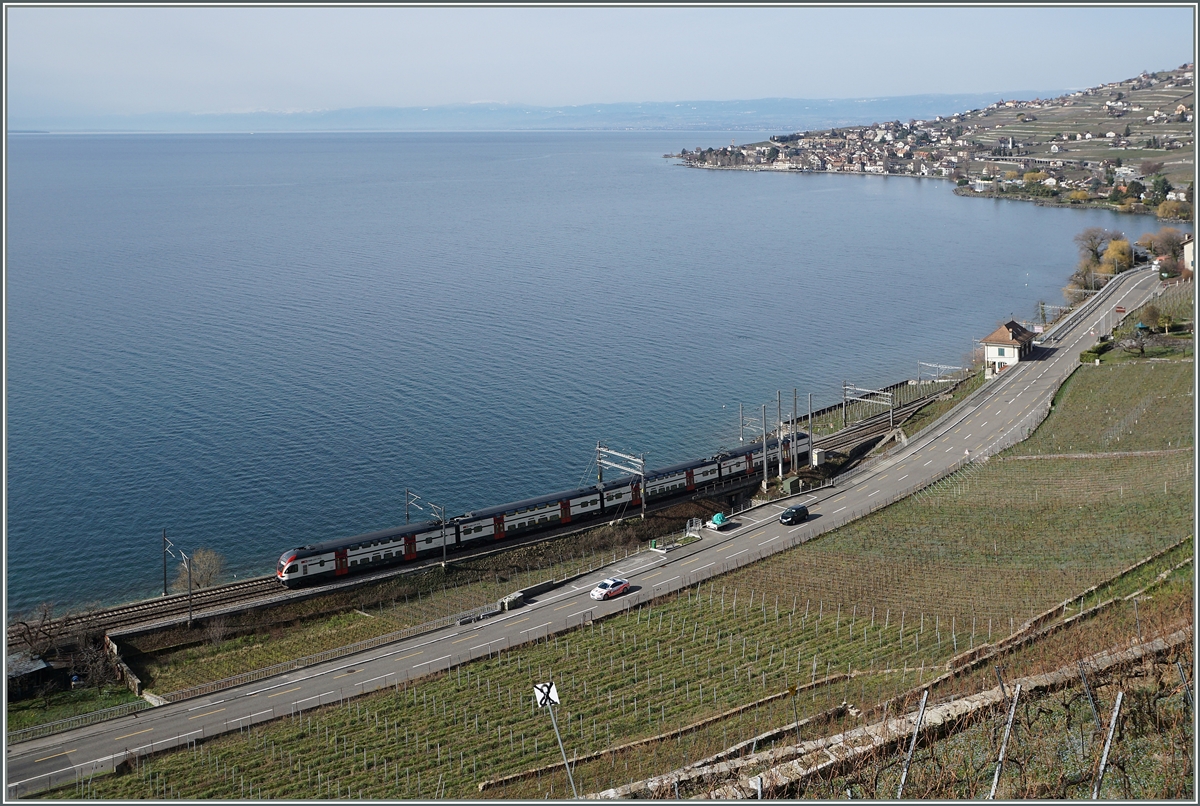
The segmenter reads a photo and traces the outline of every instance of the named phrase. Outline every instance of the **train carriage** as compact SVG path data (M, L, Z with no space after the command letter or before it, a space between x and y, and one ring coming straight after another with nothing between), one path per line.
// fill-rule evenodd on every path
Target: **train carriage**
M411 561L423 556L458 550L469 545L503 539L592 518L622 516L642 506L643 480L627 476L593 485L465 513L446 522L444 533L440 522L424 522L299 547L282 553L277 565L277 578L288 587L336 578L344 575ZM684 494L717 482L743 477L762 471L762 440L729 454L686 462L646 472L643 491L648 501ZM782 447L786 464L791 459L789 436L781 444L776 438L768 441L769 462L777 462Z

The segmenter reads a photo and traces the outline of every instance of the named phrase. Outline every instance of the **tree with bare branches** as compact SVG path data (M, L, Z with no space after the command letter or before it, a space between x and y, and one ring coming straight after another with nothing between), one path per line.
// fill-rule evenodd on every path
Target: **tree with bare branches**
M191 565L191 582L193 590L209 587L217 583L224 569L225 559L220 553L206 548L199 548L190 556L189 561ZM186 563L181 562L178 568L176 577L172 585L172 589L181 592L187 592L189 575Z
M38 605L29 612L18 617L13 623L20 645L34 657L42 657L54 649L60 639L70 632L74 619L70 614L56 619L54 615L55 606L53 602L46 601Z

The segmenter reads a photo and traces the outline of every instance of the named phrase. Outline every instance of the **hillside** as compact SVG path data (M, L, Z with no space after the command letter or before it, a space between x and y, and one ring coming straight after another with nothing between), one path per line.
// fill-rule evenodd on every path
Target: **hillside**
M1149 74L1048 99L1005 100L949 116L777 135L762 143L680 152L685 164L692 167L839 172L936 177L956 180L964 193L1029 198L1043 202L1106 205L1128 212L1150 212L1163 201L1190 198L1194 166L1194 81L1192 64L1173 70ZM1156 174L1167 183L1154 185ZM1190 206L1180 217L1190 218Z
M382 692L307 711L303 719L271 722L142 762L136 771L93 779L89 789L59 790L50 797L88 795L125 800L166 792L182 798L236 798L247 792L273 798L563 797L568 790L549 719L529 701L532 682L554 678L564 703L558 718L580 791L596 793L675 770L733 747L736 755L792 741L789 726L798 715L806 740L870 723L888 701L912 707L912 692L953 668L965 670L939 683L938 697L978 692L999 662L1010 677L1059 668L1128 640L1133 617L1150 640L1191 612L1192 582L1161 573L1191 561L1194 464L1190 440L1192 362L1176 361L1079 367L1034 439L1056 452L1039 459L1015 449L973 466L914 496L816 540L643 607ZM1105 629L1066 633L1070 617L1110 600L1124 601L1116 622L1084 619ZM1076 435L1098 406L1105 411L1100 435L1088 442ZM1160 577L1172 584L1152 590L1136 615L1126 595L1155 586ZM1157 395L1120 395L1119 389L1144 385L1153 373ZM921 791L947 793L931 772L921 772ZM1129 439L1108 438L1112 423L1124 423ZM976 665L1000 647L1010 647L1003 659ZM829 790L789 790L827 798ZM1057 453L1064 438L1075 456Z

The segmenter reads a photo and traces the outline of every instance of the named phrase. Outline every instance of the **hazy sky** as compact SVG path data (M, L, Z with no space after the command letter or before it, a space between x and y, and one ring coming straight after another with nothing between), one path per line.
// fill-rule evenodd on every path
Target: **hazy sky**
M556 105L633 101L726 100L770 97L829 98L1084 87L1176 66L1192 59L1194 22L1192 7L913 8L588 8L242 7L66 8L6 6L7 103L9 116L330 109L363 106L415 106L485 101Z

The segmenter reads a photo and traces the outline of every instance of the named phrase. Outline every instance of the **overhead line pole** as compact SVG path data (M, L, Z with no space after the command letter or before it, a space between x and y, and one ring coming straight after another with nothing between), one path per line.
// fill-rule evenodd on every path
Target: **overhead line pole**
M783 430L782 413L782 403L781 390L777 390L777 418L778 422L777 431L777 446L779 454L778 477L781 482L783 478L784 458L782 443Z
M766 404L762 404L762 411L763 441L763 478L762 485L764 494L767 491L769 471L767 444L767 433Z

